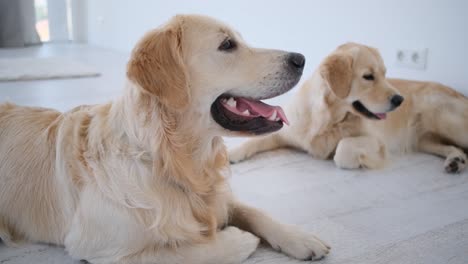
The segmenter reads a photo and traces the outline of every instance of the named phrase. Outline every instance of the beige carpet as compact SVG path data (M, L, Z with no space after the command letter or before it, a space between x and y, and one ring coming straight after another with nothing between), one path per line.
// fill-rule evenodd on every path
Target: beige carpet
M50 57L46 58L10 58L0 59L0 81L21 81L36 80L55 79L74 78L99 76L100 74L97 70L90 66L71 58L63 57Z

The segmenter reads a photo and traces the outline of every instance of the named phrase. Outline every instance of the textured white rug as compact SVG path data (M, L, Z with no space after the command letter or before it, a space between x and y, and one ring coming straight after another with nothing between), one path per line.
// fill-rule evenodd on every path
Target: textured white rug
M98 76L100 75L99 71L90 66L70 58L62 57L49 57L45 58L14 58L0 59L0 81L18 81L35 80L52 79L73 78Z

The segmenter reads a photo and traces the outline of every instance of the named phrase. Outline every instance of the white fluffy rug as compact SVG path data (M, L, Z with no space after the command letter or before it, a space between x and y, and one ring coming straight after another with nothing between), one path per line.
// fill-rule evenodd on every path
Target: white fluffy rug
M16 58L0 59L0 81L17 81L36 80L51 79L72 78L97 76L101 74L92 67L70 58L62 57L49 57L47 58Z

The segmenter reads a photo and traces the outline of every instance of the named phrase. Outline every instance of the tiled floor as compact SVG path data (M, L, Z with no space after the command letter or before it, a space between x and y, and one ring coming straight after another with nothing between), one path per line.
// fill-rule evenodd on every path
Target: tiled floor
M259 155L249 161L232 166L231 182L235 193L242 200L265 210L281 221L300 225L330 243L333 248L331 255L320 263L341 263L452 264L468 264L468 172L456 175L443 174L443 161L436 157L419 154L398 158L386 169L379 171L346 171L338 169L330 162L314 160L305 154L288 150L281 150ZM0 83L0 101L9 100L19 104L47 106L65 110L80 104L105 102L119 95L124 79L126 55L84 46L55 45L25 50L0 50L0 56L44 56L59 55L70 56L94 65L102 71L102 77L80 79L6 83ZM29 245L18 248L7 248L0 243L0 264L38 263L79 263L70 259L62 248L40 245ZM251 264L284 263L301 263L262 247L246 262ZM228 147L238 143L239 139L226 139Z

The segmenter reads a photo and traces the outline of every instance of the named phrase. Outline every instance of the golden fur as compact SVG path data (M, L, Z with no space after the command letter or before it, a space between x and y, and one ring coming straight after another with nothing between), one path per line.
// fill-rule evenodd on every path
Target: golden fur
M264 77L260 73L279 72L283 51L251 49L230 27L210 18L192 15L175 17L165 25L146 34L136 46L128 64L128 81L123 96L112 103L79 107L64 113L49 109L16 106L8 103L0 105L0 236L6 244L12 245L23 240L63 245L74 258L87 260L93 263L182 263L202 264L241 263L256 249L260 237L274 247L293 257L301 259L320 258L329 252L329 247L318 239L293 227L280 224L258 210L246 206L234 200L224 175L228 172L227 154L221 135L231 134L213 121L210 114L210 104L222 93L241 86L244 93L261 93L263 88L257 84ZM227 55L218 51L217 47L227 35L238 40L236 53ZM250 232L245 232L236 227L227 225L236 225Z
M381 57L376 49L355 43L348 43L339 47L323 61L315 73L304 84L285 110L292 125L274 134L250 140L230 152L231 162L238 162L259 152L286 146L294 147L305 151L317 158L324 159L333 158L337 166L348 169L361 167L372 168L379 168L388 163L389 155L415 151L427 152L446 158L445 167L446 172L459 172L464 169L467 163L467 158L463 150L468 148L468 98L450 88L437 83L390 79L385 77L386 69ZM351 104L358 100L373 113L388 113L386 120L373 120L356 111ZM390 99L395 95L403 95L404 102L392 112ZM362 78L367 74L373 74L376 80L370 81Z

